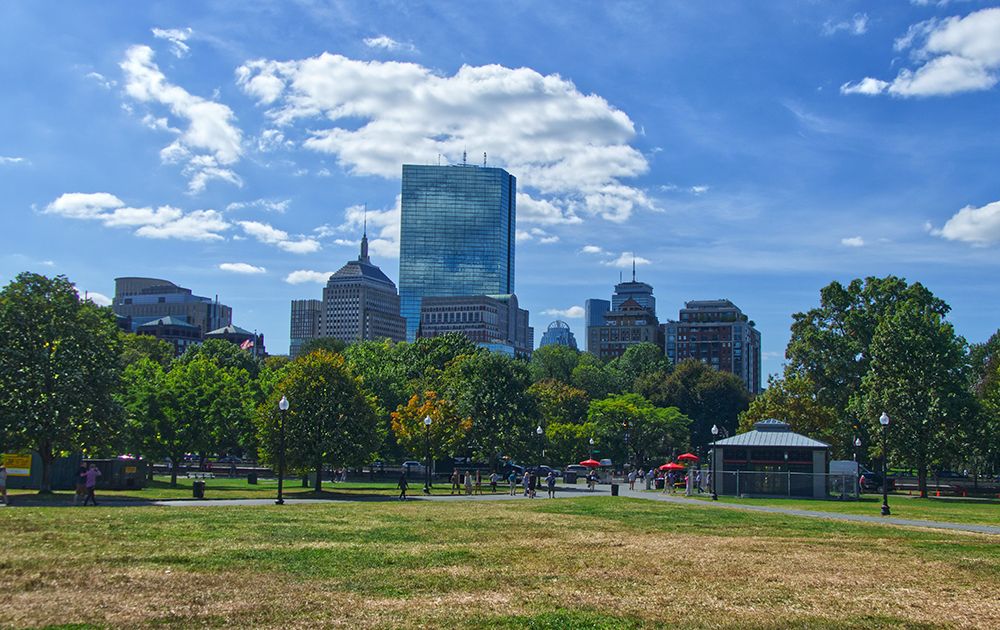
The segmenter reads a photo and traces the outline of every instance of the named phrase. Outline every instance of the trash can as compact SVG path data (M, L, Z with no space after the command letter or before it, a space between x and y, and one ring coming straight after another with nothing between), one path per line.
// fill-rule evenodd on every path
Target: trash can
M577 472L563 472L563 483L568 484L577 484Z
M257 485L258 481L258 477L256 472L252 472L248 474L247 479L249 485Z
M661 478L656 478L655 481L655 489L660 490L664 489L664 480L661 476Z
M615 483L611 483L611 496L619 496L619 485Z
M205 481L193 481L193 497L196 498L203 499L205 495Z

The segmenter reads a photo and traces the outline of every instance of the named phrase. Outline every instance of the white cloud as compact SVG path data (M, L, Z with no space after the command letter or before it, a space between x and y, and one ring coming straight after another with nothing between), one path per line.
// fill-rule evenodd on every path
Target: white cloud
M991 89L1000 79L1000 6L976 11L964 17L955 16L944 19L933 19L911 25L906 34L895 41L895 50L900 51L910 50L911 59L918 64L916 69L903 68L892 82L867 77L858 82L842 84L841 89L842 94L862 94L867 95L888 94L898 97L938 96Z
M548 315L570 319L577 319L585 317L585 310L583 307L574 305L566 309L557 309L555 308L543 310L542 313Z
M113 302L111 298L101 293L92 291L83 291L84 299L89 300L98 306L104 307L111 306Z
M950 240L965 242L982 247L1000 243L1000 200L978 208L967 206L963 208L949 219L941 229L930 229L932 234Z
M328 169L324 167L324 168L319 169L316 174L319 177L331 177L332 175L331 171Z
M291 284L313 283L322 284L326 284L329 278L334 272L324 272L308 270L296 270L286 276L285 282Z
M843 246L855 248L862 247L866 244L864 240L861 236L850 237L842 238L840 242Z
M867 32L869 23L869 16L865 13L856 13L848 20L839 21L829 20L824 23L821 31L823 35L831 36L839 32L846 32L852 35L862 35Z
M694 185L696 186L691 186L689 190L692 194L699 195L703 194L709 191L710 187L706 185Z
M355 205L344 210L345 221L336 230L342 233L360 234L364 227L366 216L369 235L369 250L374 257L399 258L400 218L401 197L397 194L393 208L381 210L365 209L364 205ZM356 240L347 241L357 245L360 237Z
M516 230L515 237L517 242L523 242L536 240L541 244L549 244L557 242L560 240L558 236L551 234L540 228L532 228L529 230Z
M291 199L277 200L260 198L255 200L244 202L232 202L226 206L226 211L231 211L245 209L257 209L282 214L286 212L290 205Z
M286 139L284 135L280 130L274 129L265 129L257 139L258 150L262 152L269 152L284 148L290 148L294 147L294 143Z
M266 273L266 268L242 262L236 263L221 263L217 266L220 270L240 274L261 274Z
M643 257L634 255L632 252L623 252L616 258L612 258L601 262L602 265L620 268L630 268L633 264L638 266L651 264L651 261Z
M150 114L146 114L142 119L142 123L150 129L157 131L168 131L172 133L180 133L179 129L174 128L169 125L169 121L164 117L157 118Z
M216 210L198 210L187 212L170 206L150 207L130 207L114 195L103 193L65 193L46 206L42 213L56 215L71 219L100 221L107 227L134 228L136 236L159 239L204 240L219 240L223 238L219 233L228 230L231 226Z
M261 104L270 106L266 114L279 126L310 120L309 135L302 144L309 149L333 155L350 174L399 178L401 163L427 163L440 155L456 163L467 147L489 151L489 163L506 168L518 177L522 222L549 223L576 223L583 214L624 222L637 209L655 209L654 201L641 190L624 182L648 172L646 157L629 144L637 134L631 118L598 95L581 93L573 83L557 75L543 75L529 68L512 69L497 65L461 67L454 75L442 75L415 63L354 60L325 52L317 57L283 62L263 59L247 62L237 70L237 83Z
M230 167L242 157L242 131L236 126L234 113L228 106L193 95L181 87L169 83L155 62L153 50L146 46L133 46L127 50L125 58L120 65L124 72L126 93L138 102L159 104L167 107L172 115L188 123L177 139L161 151L161 160L166 163L185 163L182 173L189 179L189 192L196 193L203 191L209 180L220 179L241 187L243 181Z
M22 157L0 156L0 165L12 164L26 164L27 160Z
M88 79L92 80L105 89L109 90L116 86L117 82L106 77L100 73L92 71L83 76Z
M246 234L263 243L276 246L289 253L302 254L313 253L322 248L317 240L306 237L301 237L294 239L285 231L275 228L269 224L255 221L239 221L238 224Z
M167 40L170 44L170 50L176 57L180 58L186 56L191 49L186 43L192 33L192 28L178 29L167 29L153 28L152 33L155 38Z
M401 51L416 52L415 46L410 43L405 43L397 41L390 37L385 35L378 35L380 36L366 38L363 40L364 44L370 48L382 49L388 51Z
M585 245L581 250L582 253L593 254L604 254L605 250L599 246L593 245Z

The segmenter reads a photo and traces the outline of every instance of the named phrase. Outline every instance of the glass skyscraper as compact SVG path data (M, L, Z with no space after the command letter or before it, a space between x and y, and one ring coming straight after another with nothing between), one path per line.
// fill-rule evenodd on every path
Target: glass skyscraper
M442 296L505 295L514 293L515 203L516 179L504 169L464 165L440 166L403 165L402 181L399 290L402 316L406 319L407 340L414 341L420 320L421 299L426 296Z

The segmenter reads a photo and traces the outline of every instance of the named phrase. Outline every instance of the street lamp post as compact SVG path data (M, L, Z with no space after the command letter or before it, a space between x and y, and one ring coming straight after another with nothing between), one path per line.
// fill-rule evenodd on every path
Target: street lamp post
M425 470L425 479L424 494L430 494L431 478L431 465L432 467L430 448L429 430L432 423L432 420L429 415L424 418L425 434L426 463Z
M536 428L536 433L539 437L540 446L544 446L544 442L543 438L544 432L543 428L539 424ZM544 448L540 449L541 458L544 459ZM541 464L541 461L538 463Z
M882 477L883 503L881 507L881 513L884 517L890 515L890 510L887 498L887 489L888 481L887 477L888 431L890 420L889 416L883 412L878 420L882 426L883 440L883 464Z
M710 469L712 492L711 497L713 501L717 501L718 497L716 488L717 484L715 469L716 451L716 444L719 431L718 426L713 424L711 431L713 438L713 445L710 463Z
M278 505L284 505L283 490L283 479L285 471L285 451L286 447L285 440L285 431L286 417L289 406L289 401L283 395L278 404L280 412L279 437L279 460L278 483L278 491L277 498L275 502Z
M856 437L854 441L854 458L856 471L855 480L856 492L860 498L861 489L860 486L860 463L858 457L858 450L861 446L861 442L860 437Z
M590 458L593 459L594 457L594 447L593 449L595 442L592 436L589 440L590 450Z

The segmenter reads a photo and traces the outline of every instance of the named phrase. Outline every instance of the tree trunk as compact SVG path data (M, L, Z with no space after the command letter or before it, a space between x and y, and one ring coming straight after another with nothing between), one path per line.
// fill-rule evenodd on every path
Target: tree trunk
M54 457L53 456L51 445L45 444L40 446L38 451L42 465L42 477L40 483L38 494L52 494L51 483L51 468Z
M315 492L317 493L321 492L322 488L322 477L323 459L322 455L318 455L316 463L316 475L314 487Z
M919 496L922 498L928 498L927 483L927 474L926 465L920 462L917 468L918 480Z
M175 454L171 456L171 482L170 480L171 487L177 487L178 461L178 456Z

